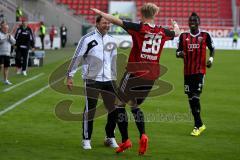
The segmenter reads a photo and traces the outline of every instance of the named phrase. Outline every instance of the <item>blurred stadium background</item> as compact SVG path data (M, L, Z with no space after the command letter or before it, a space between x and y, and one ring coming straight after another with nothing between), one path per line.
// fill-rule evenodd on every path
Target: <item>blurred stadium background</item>
M17 6L21 7L28 22L36 34L37 47L39 47L39 22L43 21L49 29L54 24L58 29L63 22L68 27L68 45L65 49L60 48L59 30L54 45L56 50L46 49L41 67L29 67L28 77L17 75L14 67L10 68L10 79L13 85L7 86L0 83L0 160L21 160L32 159L36 160L55 159L59 160L100 159L111 159L193 160L227 160L239 160L240 154L240 129L239 125L240 105L239 97L240 93L239 53L240 45L239 40L237 48L232 48L233 32L240 32L240 0L154 0L150 1L136 0L131 1L87 0L0 0L0 15L10 23L12 28L16 23L15 13ZM209 31L212 35L216 44L216 56L214 60L213 68L207 71L206 82L202 96L202 115L207 127L206 133L197 138L189 136L192 126L192 121L186 97L183 93L183 86L182 61L175 58L176 39L172 42L167 42L161 58L161 64L165 65L168 69L167 73L161 78L171 83L174 87L173 91L165 95L147 99L143 106L147 121L146 127L150 140L149 150L144 157L137 157L138 137L137 130L132 120L129 126L133 144L133 148L120 155L116 155L113 150L103 146L103 141L105 134L104 128L106 117L100 117L95 121L92 142L93 149L89 152L81 149L81 121L64 121L59 119L54 112L56 105L63 100L67 99L73 101L71 109L72 113L79 113L83 111L84 103L84 96L72 95L68 92L60 93L49 87L49 78L56 69L72 57L76 44L81 37L94 27L95 14L88 8L95 7L125 19L139 21L139 7L146 2L155 2L160 8L160 12L156 22L164 26L170 26L170 18L175 19L183 30L188 30L187 20L193 10L201 16L201 28ZM110 33L120 40L130 40L129 36L122 30L113 25ZM77 86L82 86L80 73L74 79ZM119 49L119 53L128 55L129 50ZM116 139L120 140L120 133L116 130ZM49 45L48 36L45 41L47 49Z
M0 8L1 14L5 16L11 24L15 24L15 11L18 6L22 8L24 15L28 20L36 34L37 46L40 46L38 34L39 22L43 21L47 27L54 25L58 28L64 23L68 29L68 45L76 44L82 35L86 34L93 26L95 22L95 14L89 8L94 7L110 13L121 18L135 21L139 21L139 8L146 2L152 2L157 4L160 8L159 16L157 16L156 23L165 26L169 26L171 18L175 19L178 23L182 30L188 30L188 26L187 23L190 13L194 11L200 15L201 19L201 28L210 32L215 39L216 46L220 49L232 49L232 38L234 32L240 32L239 25L240 27L240 0L143 0L123 0L119 1L111 0L103 0L99 1L89 0L0 0ZM113 25L111 29L112 34L123 35L125 31ZM59 38L55 38L56 47L59 47ZM170 44L165 47L175 47ZM48 38L46 38L45 43L48 43ZM240 49L239 41L237 48ZM125 37L120 37L124 39L129 39Z

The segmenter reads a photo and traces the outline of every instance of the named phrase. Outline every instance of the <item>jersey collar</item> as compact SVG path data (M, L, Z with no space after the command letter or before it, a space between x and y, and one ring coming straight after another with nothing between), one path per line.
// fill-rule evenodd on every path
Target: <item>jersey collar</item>
M192 37L196 37L200 34L201 30L199 28L199 32L197 34L193 35L189 29L189 32Z
M96 28L95 30L95 34L96 32L99 36L104 37L106 34L107 36L107 32L105 35L102 35L100 31Z
M146 24L153 28L155 27L155 24L145 23L143 24Z

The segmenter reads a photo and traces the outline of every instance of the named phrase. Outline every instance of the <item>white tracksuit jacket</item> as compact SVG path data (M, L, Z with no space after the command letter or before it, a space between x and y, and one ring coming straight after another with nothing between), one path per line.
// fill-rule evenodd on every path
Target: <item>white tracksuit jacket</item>
M117 76L116 70L117 48L115 39L111 36L107 34L106 33L103 37L102 35L96 28L95 31L93 31L87 34L81 38L76 49L68 70L67 76L72 77L73 77L77 70L79 65L82 66L82 75L83 79L89 79L102 82L114 80L116 80L116 74Z

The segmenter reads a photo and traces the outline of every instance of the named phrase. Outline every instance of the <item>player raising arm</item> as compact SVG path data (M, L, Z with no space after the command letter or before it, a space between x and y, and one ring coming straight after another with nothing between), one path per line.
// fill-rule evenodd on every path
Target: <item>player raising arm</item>
M127 25L123 23L127 21L120 20L122 19L117 18L110 14L106 13L103 12L95 8L91 8L91 10L92 10L98 14L102 15L103 17L109 21L109 22L122 27L125 28L127 27L124 25ZM176 22L176 20L175 22L172 18L171 21L173 27L174 33L175 31L175 36L178 36L181 32ZM141 21L146 23L151 22L149 23L153 23L153 21L155 19L149 19L149 16L153 13L146 13L150 15L147 15L145 18L142 14L141 20L142 19Z
M159 62L162 49L164 45L165 41L170 40L177 36L180 32L179 28L176 22L172 20L173 31L154 24L154 20L159 10L159 9L155 4L151 3L145 3L141 8L141 23L135 23L119 19L111 15L94 8L92 10L101 15L110 22L114 24L122 27L132 36L133 46L131 49L125 74L120 83L117 95L121 102L117 103L117 107L118 118L117 122L122 138L122 142L119 146L116 151L118 153L122 152L132 146L132 143L128 136L128 123L127 114L125 108L127 102L131 107L131 111L135 120L140 136L139 147L138 151L140 155L145 154L148 144L148 137L145 132L145 128L144 115L140 108L140 106L148 95L152 88L156 79L158 79L160 72Z
M188 95L189 103L192 113L195 122L193 131L191 133L192 136L199 136L206 128L201 119L200 112L200 96L202 89L206 72L206 66L209 68L212 66L214 54L214 45L211 37L209 33L205 31L199 30L200 18L196 13L192 13L189 19L189 26L190 30L189 32L185 32L180 35L178 48L176 52L176 57L184 59L184 83L185 93ZM206 64L206 47L208 47L210 51L210 57Z

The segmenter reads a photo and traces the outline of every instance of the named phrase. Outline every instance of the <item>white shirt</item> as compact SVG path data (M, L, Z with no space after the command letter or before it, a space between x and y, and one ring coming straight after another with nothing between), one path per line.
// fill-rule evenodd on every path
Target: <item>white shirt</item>
M87 34L81 38L75 51L75 53L70 64L67 76L72 77L73 77L76 72L80 63L81 67L82 65L82 75L83 79L91 79L93 80L102 82L107 81L116 80L116 68L117 50L116 43L115 39L111 36L107 34L103 36L96 28L96 30Z
M14 45L16 41L15 40L13 36L11 34L10 36L7 34L0 31L0 55L3 56L10 56L11 49L11 45Z

